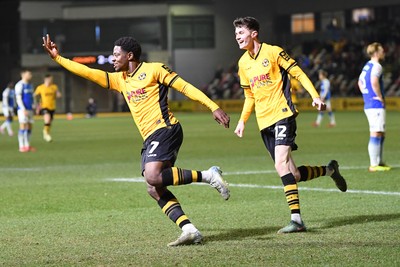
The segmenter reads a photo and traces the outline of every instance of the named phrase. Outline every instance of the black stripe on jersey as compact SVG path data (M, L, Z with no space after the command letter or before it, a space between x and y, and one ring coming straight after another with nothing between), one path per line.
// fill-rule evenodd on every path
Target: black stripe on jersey
M259 55L262 48L263 43L261 43L260 47L257 53L254 57L249 53L251 52L248 52L251 58L255 59L256 60L258 56Z
M172 125L169 118L168 103L168 87L162 84L159 84L159 104L162 116L167 126L171 126Z
M141 62L134 71L133 73L129 74L128 75L128 76L133 77L137 72L142 65L144 63Z
M287 71L281 67L280 66L280 71L282 78L283 85L282 86L283 93L289 107L293 113L293 114L297 114L296 108L295 107L292 101L291 94L291 85L289 75Z
M171 87L174 82L179 78L179 77L178 73L170 82L168 85L168 87Z
M247 88L245 89L250 88L250 85L241 85L243 84L239 85L243 88Z
M106 73L106 77L107 85L107 89L110 89L109 75L107 71Z
M298 63L296 62L293 63L285 70L289 73L292 68L298 65Z

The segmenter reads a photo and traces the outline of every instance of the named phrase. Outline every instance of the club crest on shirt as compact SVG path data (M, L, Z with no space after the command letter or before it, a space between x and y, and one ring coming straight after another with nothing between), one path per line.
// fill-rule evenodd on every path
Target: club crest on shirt
M269 60L268 59L264 59L262 62L262 64L265 68L266 67L269 65Z
M146 77L146 73L142 72L144 73L141 73L138 77L139 80L144 80Z

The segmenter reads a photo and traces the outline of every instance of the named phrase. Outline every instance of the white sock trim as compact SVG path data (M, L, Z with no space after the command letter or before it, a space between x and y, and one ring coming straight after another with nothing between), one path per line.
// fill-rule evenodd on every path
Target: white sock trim
M302 224L302 222L301 215L298 213L292 213L291 216L291 220L296 222L300 224Z
M193 224L189 223L190 224L187 224L182 227L182 231L185 232L194 233L198 231L198 230Z
M210 181L212 177L212 172L209 170L204 170L206 171L201 171L202 177L202 182L206 183L210 183Z

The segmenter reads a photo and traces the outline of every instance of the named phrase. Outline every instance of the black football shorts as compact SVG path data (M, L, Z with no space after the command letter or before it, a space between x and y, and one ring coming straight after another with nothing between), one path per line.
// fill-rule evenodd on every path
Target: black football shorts
M271 156L275 162L275 146L280 145L285 145L291 147L292 151L297 150L298 147L295 142L296 132L297 128L295 116L293 116L283 119L268 127L262 130L261 131L261 136L265 145Z
M44 108L40 110L40 114L44 115L45 114L49 114L51 118L52 119L53 119L55 111L56 110L46 109L48 108Z
M141 153L142 158L141 165L142 175L144 171L146 163L158 161L162 162L169 161L173 166L177 158L178 153L183 141L183 131L179 122L177 124L159 129L149 136L145 141L142 148Z

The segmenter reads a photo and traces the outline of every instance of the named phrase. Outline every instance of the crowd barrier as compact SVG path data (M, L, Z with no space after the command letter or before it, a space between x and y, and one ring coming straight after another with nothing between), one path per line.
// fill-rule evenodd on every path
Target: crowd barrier
M331 102L333 110L338 111L363 111L364 105L363 99L360 97L355 97L353 98L332 98ZM173 111L180 111L184 112L197 111L208 111L208 109L199 103L189 100L183 100L181 101L170 101L170 109ZM244 100L216 100L215 102L224 110L227 112L240 112L242 109ZM300 98L296 106L299 111L315 111L315 107L312 107L312 102L311 98ZM400 111L400 97L386 97L386 109L393 111Z
M363 111L364 104L362 98L353 97L355 98L334 98L331 100L333 111ZM179 101L170 101L169 106L172 111L179 112L193 112L210 111L206 107L199 103L191 100L183 100ZM241 112L243 105L244 100L217 100L215 101L225 112ZM299 111L315 111L315 107L312 107L312 102L311 98L299 98L296 106ZM386 109L390 111L400 111L400 97L386 97ZM115 117L117 113L99 113L99 116L104 117L110 116ZM80 118L85 116L85 114L74 114L74 117ZM66 116L66 114L56 114L60 117ZM120 113L122 117L130 113ZM0 114L2 114L1 103L0 101Z

